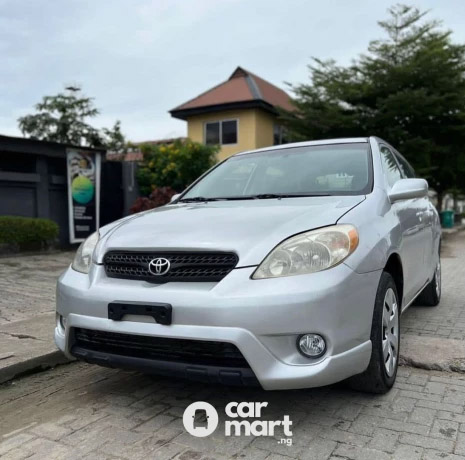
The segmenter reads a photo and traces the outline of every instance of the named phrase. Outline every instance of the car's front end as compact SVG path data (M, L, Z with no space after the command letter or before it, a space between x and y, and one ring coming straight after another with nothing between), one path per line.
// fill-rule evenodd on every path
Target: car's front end
M300 388L329 384L363 371L368 363L371 351L370 335L372 300L376 289L380 273L358 274L343 263L333 268L331 274L320 272L305 276L305 282L299 277L289 277L255 280L251 278L257 267L234 268L220 281L204 282L171 282L164 284L154 284L141 280L108 277L104 264L93 264L89 274L80 273L71 268L60 277L57 294L57 326L55 332L56 344L66 353L94 363L117 367L125 367L214 381L234 383L253 383L255 376L265 389ZM172 309L171 324L157 323L149 311L142 317L129 314L121 320L109 319L110 304L127 305L170 305ZM298 337L307 333L319 334L325 341L325 350L320 358L305 357L299 350ZM159 343L160 338L168 339Z

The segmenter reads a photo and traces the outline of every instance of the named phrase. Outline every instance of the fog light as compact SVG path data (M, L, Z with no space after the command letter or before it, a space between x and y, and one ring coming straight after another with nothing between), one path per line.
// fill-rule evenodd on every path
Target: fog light
M300 352L306 357L317 358L321 356L325 353L326 349L326 345L325 341L322 336L316 334L304 334L298 337L297 342L297 347Z

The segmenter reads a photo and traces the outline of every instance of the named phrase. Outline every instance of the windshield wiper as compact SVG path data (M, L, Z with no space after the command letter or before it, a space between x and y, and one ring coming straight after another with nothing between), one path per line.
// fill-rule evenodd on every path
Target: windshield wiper
M219 199L215 198L209 198L198 196L197 197L185 198L179 200L179 202L202 202L215 201Z
M200 202L223 201L243 200L266 199L278 199L285 198L306 197L310 197L331 196L330 194L324 193L307 193L284 194L266 193L261 194L251 195L236 196L222 197L212 197L208 198L199 196L195 197L180 199L179 202Z
M250 196L251 198L256 199L276 199L285 198L306 197L314 197L327 196L331 196L330 194L326 193L303 193L285 194L281 194L266 193L262 194L259 194Z
M205 202L218 201L239 200L250 200L255 198L251 196L232 196L230 197L211 197L213 198L197 197L187 198L179 200L179 202Z

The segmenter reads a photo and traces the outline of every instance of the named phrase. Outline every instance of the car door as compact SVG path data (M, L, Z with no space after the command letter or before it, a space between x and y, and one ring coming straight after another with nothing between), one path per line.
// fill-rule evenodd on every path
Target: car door
M426 246L425 241L425 233L424 214L426 211L425 203L423 198L415 198L396 202L391 205L391 210L397 218L402 236L399 249L403 267L404 283L404 288L403 305L408 304L420 290L425 281L424 255ZM386 180L386 187L388 192L397 181L403 178L401 170L393 152L387 145L380 145L380 149L381 159Z
M434 250L434 234L433 227L435 210L428 196L418 200L421 206L420 215L420 219L424 227L424 235L425 233L424 241L425 245L423 261L426 272L424 275L425 281L433 272L435 263ZM398 151L394 151L395 156L401 170L403 177L408 178L415 178L415 173L412 167L402 155Z

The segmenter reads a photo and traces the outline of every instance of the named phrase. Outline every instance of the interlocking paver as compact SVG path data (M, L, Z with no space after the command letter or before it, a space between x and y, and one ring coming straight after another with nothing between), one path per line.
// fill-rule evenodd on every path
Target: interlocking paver
M430 426L432 425L436 417L438 417L437 410L420 407L415 407L412 411L409 417L409 421L419 424Z
M423 450L421 447L406 445L399 445L395 450L392 457L392 460L420 460L423 454Z
M19 380L0 389L0 451L8 458L22 458L47 452L48 458L119 458L123 459L172 458L184 459L271 458L327 459L332 458L365 459L388 459L445 458L465 455L465 433L459 428L465 423L464 402L460 400L453 406L456 412L449 411L451 404L443 402L456 387L463 388L463 375L403 368L399 379L411 379L417 387L417 393L426 396L436 396L440 399L431 403L435 407L426 407L427 399L405 398L401 389L394 388L392 395L369 395L353 392L339 385L322 389L278 392L198 384L192 382L145 376L141 374L95 367L82 363L74 363ZM264 413L266 419L288 414L293 422L293 446L279 444L280 434L275 437L229 437L224 436L225 405L231 401L269 401L268 412ZM214 403L220 415L220 425L214 434L206 438L195 438L185 431L182 422L183 409L190 403L199 400L199 396ZM435 382L443 385L445 395L432 395L429 391ZM172 405L178 391L183 405ZM164 398L159 399L159 395L171 394L170 403ZM215 396L210 399L202 397L210 394ZM369 415L370 410L379 415Z
M0 324L22 320L45 313L55 311L55 293L56 279L66 268L71 262L74 256L74 252L58 252L51 254L43 254L0 258L0 301Z

